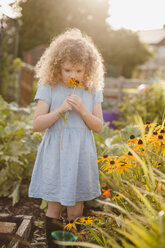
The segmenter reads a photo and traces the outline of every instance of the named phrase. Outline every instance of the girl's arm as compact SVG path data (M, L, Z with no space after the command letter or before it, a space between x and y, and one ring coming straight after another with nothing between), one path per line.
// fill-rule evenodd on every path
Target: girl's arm
M81 115L84 121L89 128L96 132L101 132L103 127L103 119L102 108L101 103L97 103L99 104L94 105L92 115L85 107L85 105L80 112Z
M44 101L39 99L37 105L34 115L33 123L33 127L35 131L41 131L49 127L57 121L60 116L59 112L60 113L64 113L67 111L72 110L72 108L65 99L61 106L57 108L51 112L49 112L49 109L50 107L48 103Z
M89 112L85 107L80 97L76 95L72 95L68 97L67 100L71 105L82 117L87 126L91 129L96 132L101 132L101 131L103 127L103 117L101 103L94 105L92 113Z

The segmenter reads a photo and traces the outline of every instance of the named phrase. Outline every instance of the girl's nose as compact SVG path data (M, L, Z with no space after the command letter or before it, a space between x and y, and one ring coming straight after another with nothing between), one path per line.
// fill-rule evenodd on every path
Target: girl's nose
M71 77L74 78L76 77L76 73L75 72L71 72Z

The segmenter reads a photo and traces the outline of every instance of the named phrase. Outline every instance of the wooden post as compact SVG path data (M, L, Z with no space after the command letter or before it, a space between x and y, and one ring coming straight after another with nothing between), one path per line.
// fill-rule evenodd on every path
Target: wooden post
M20 80L19 86L20 84L19 101L19 106L21 107L25 107L29 105L32 101L33 84L34 80L34 67L28 64L26 64L24 63L21 69L20 74Z
M123 95L124 79L124 77L119 77L119 79L118 77L119 81L118 94L118 101L116 102L121 103Z

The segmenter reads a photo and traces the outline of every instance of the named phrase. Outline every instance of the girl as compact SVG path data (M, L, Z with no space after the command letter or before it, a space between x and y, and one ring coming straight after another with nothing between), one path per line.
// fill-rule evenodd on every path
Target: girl
M50 223L58 223L62 222L62 206L67 206L67 218L70 222L83 215L83 202L93 199L101 195L97 163L97 154L92 131L101 132L103 125L103 119L101 103L103 100L102 90L104 85L103 80L104 75L102 58L98 51L88 36L84 35L77 29L70 29L54 39L41 58L36 67L36 73L39 80L39 87L34 98L37 104L34 116L33 126L35 131L41 131L47 129L39 147L32 175L29 191L29 197L40 198L44 199L48 201L48 207L46 215L46 230L48 247L54 247L51 242L51 232L60 228ZM64 83L72 78L79 81L83 86L83 88L76 88L75 94L72 94L72 87ZM69 112L63 135L63 149L61 149L61 138L64 122L61 114Z

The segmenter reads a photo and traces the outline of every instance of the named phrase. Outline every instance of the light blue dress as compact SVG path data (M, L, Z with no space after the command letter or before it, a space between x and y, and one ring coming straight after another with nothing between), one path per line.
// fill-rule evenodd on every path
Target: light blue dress
M69 116L64 130L63 143L63 149L61 149L61 136L63 124L63 120L61 116L52 126L47 129L39 146L30 183L29 192L29 197L37 198L41 198L45 200L59 202L64 206L74 206L77 201L86 201L91 200L101 195L100 185L99 181L98 164L96 163L97 155L95 144L92 131L87 126L79 113L73 109L69 112ZM40 85L35 96L35 101L41 99L48 103L50 106L49 112L51 112L62 104L67 95L71 93L73 89L65 86L59 83L54 90L48 85ZM101 90L96 93L90 92L81 88L76 88L75 94L81 98L86 108L92 113L93 106L98 103L103 101L103 95Z

